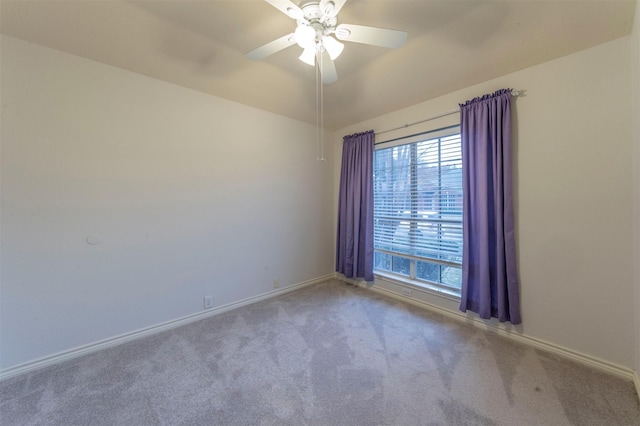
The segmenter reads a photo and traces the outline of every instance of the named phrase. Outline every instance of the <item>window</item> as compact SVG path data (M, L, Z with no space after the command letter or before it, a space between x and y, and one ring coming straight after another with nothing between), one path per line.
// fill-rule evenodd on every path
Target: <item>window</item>
M415 284L458 294L461 286L462 238L462 174L461 143L459 125L455 127L377 145L374 157L374 271L398 276Z

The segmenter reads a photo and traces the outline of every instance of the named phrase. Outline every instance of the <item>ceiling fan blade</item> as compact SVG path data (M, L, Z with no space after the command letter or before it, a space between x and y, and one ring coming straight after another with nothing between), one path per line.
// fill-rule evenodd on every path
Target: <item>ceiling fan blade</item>
M392 30L373 27L364 26L349 24L341 24L336 27L335 34L337 39L341 40L366 44L390 48L396 48L402 46L405 42L407 38L407 33L402 31Z
M347 0L321 0L319 6L320 10L327 15L332 17L337 15Z
M323 82L325 84L330 84L336 81L338 77L334 62L331 59L326 51L318 52L318 62L319 64Z
M293 19L297 19L302 18L304 14L301 8L294 3L289 0L264 0L273 6Z
M256 61L263 59L288 47L295 44L295 38L293 33L286 35L257 48L252 51L245 54L245 57L251 60Z

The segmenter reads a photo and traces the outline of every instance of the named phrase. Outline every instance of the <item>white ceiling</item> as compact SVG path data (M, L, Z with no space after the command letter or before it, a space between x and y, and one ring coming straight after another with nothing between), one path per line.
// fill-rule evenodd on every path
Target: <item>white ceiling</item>
M344 52L336 61L338 82L324 86L325 127L336 129L593 46L631 33L635 0L468 0L348 0L340 13L338 22L373 26L408 31L408 42L398 50L346 42ZM295 45L260 62L248 61L242 54L294 30L296 23L263 0L150 0L134 1L110 0L0 0L0 32L15 37L314 124L316 120L315 70L297 59L301 49Z

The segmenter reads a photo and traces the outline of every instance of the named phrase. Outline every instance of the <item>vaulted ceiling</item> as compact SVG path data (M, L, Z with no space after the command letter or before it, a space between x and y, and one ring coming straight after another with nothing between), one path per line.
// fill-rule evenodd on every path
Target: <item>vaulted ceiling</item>
M336 129L587 48L631 33L635 0L386 0L348 0L338 16L340 22L408 31L407 43L398 50L345 42L344 52L336 61L338 81L324 87L325 127ZM316 123L316 75L314 68L297 60L301 50L296 44L259 62L248 61L243 54L296 29L294 21L263 0L0 0L0 32L5 34L203 92L311 123Z

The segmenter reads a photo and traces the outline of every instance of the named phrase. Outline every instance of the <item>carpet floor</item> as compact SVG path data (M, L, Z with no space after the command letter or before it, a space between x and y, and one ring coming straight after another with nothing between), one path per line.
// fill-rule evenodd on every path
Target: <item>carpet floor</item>
M640 405L632 383L394 299L336 281L328 281L177 328L0 382L0 424L5 425L640 425Z

